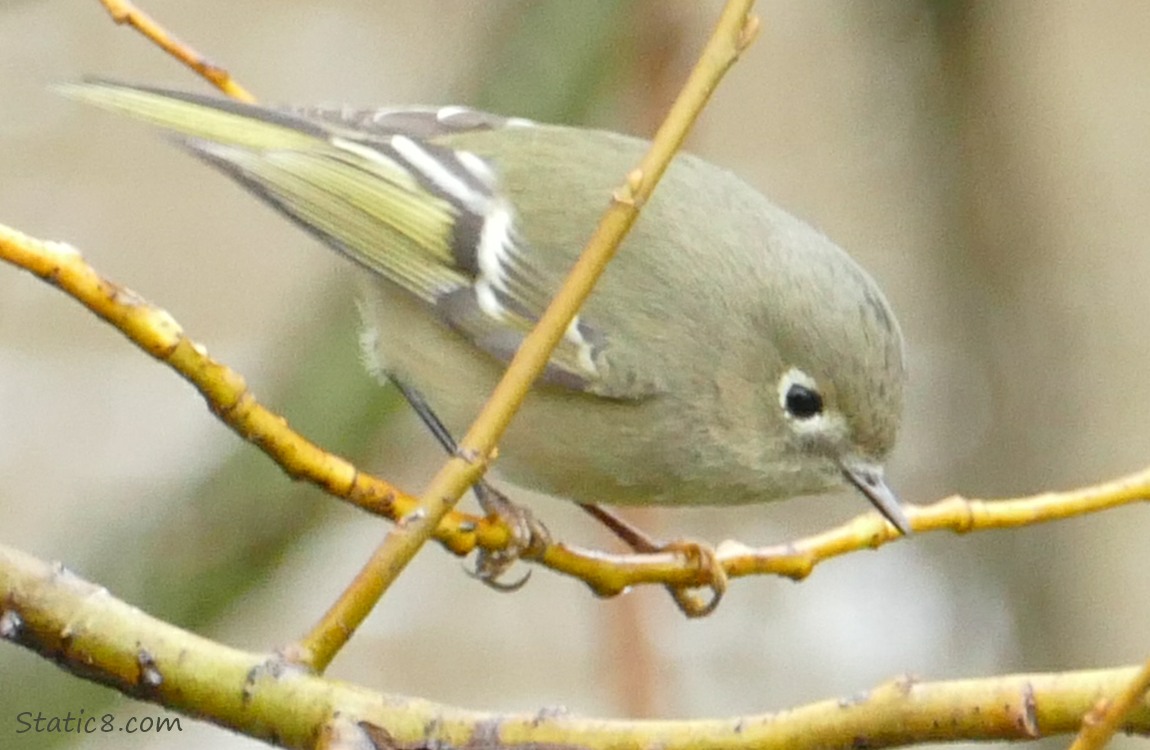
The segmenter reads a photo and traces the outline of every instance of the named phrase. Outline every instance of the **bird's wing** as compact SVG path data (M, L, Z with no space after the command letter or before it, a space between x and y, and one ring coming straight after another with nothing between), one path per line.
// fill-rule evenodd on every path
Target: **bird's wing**
M530 261L531 252L518 235L515 209L501 192L494 169L476 154L436 144L428 140L446 134L509 127L532 127L529 121L503 118L459 107L364 110L342 108L270 109L212 97L98 81L59 87L69 97L145 120L180 134L179 141L196 155L215 166L345 256L415 295L479 348L506 363L543 312L554 290ZM655 390L650 382L610 367L609 334L577 316L566 330L542 377L548 382L617 399L642 398Z

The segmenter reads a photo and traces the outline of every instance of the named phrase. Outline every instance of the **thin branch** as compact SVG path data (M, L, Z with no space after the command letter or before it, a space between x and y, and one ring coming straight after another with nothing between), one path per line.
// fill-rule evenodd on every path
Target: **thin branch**
M599 750L659 747L663 750L802 750L831 747L887 747L924 742L1027 739L1072 733L1102 697L1121 693L1138 678L1139 666L1101 670L1007 676L944 682L892 681L848 700L826 700L776 713L701 720L626 721L586 718L544 711L536 714L504 715L468 711L403 696L378 694L360 686L315 677L261 655L233 649L159 621L65 569L0 545L0 639L21 645L71 673L122 692L260 739L292 748L366 746L403 750L418 748L523 747ZM1150 708L1143 699L1125 717L1125 731L1150 736ZM357 735L363 744L349 744Z
M329 493L374 514L393 520L410 515L417 500L386 482L356 468L345 459L325 451L291 430L284 418L265 409L249 391L241 376L208 356L203 346L188 338L170 314L95 272L70 245L35 240L0 224L0 259L45 279L115 327L133 343L179 373L202 394L212 411L237 434L262 450L293 478L309 481ZM947 530L961 533L1030 525L1084 515L1150 499L1150 468L1134 474L1081 489L998 500L969 499L953 496L929 505L907 508L916 533ZM718 547L718 559L729 577L771 574L802 580L822 561L899 540L876 513L866 513L834 529L791 542L754 549L729 540ZM676 586L705 585L699 568L675 554L613 555L553 542L524 556L558 572L584 580L600 596L612 596L634 585L655 583ZM494 552L505 549L511 539L509 530L500 523L453 511L441 521L435 537L448 549L462 556L478 548Z
M117 24L127 25L135 29L161 49L185 65L228 96L244 102L255 102L254 97L232 77L226 69L212 63L190 46L177 39L152 18L137 8L128 0L99 0Z
M1027 526L1079 516L1150 499L1150 467L1129 475L1078 489L1002 499L977 499L954 495L925 506L910 506L906 509L915 533L948 530L960 533ZM864 548L874 548L901 539L878 514L872 512L863 515L835 529L789 544L753 549L727 542L719 551L720 559L732 577L770 573L798 580L804 578L822 561Z
M291 478L310 481L325 491L374 514L394 520L403 516L415 506L416 500L381 479L360 471L345 459L325 451L291 430L285 419L259 403L240 374L211 358L204 346L188 338L172 316L130 290L99 275L71 245L36 240L0 224L0 259L33 273L68 294L111 325L148 354L175 370L202 394L214 414L241 437L265 451ZM460 513L445 519L437 535L448 548L464 555L474 548L479 538L498 547L508 543L508 532L501 527Z
M1079 732L1069 750L1101 750L1134 712L1145 705L1145 698L1150 686L1150 661L1148 661L1119 693L1114 699L1102 698L1084 718Z
M704 51L642 160L621 186L570 274L510 363L499 383L460 443L459 452L445 463L421 495L419 506L392 529L354 579L311 632L297 645L303 662L321 671L350 637L391 584L454 507L463 493L483 475L499 440L537 377L542 373L551 354L648 199L718 82L756 35L758 20L749 14L754 0L728 0Z

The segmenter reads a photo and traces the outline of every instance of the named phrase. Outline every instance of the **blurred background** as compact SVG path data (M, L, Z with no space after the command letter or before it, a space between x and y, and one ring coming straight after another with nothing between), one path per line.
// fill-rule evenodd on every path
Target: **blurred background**
M906 500L925 503L954 492L994 498L1086 484L1139 469L1150 462L1147 281L1150 277L1150 6L1136 0L858 3L781 0L760 3L763 35L722 84L691 140L689 149L730 168L845 246L879 280L902 320L911 356L911 389L903 436L887 474ZM717 612L703 621L685 621L660 587L599 601L581 584L540 569L518 594L498 595L465 575L462 562L435 546L425 549L329 672L376 689L481 709L524 712L559 705L584 716L693 717L758 713L855 693L899 674L939 679L1127 664L1148 656L1147 510L1136 507L1018 531L919 537L824 564L802 585L772 578L738 579ZM236 646L265 651L303 634L387 531L384 523L292 482L213 419L192 389L57 291L14 268L0 267L0 541L66 564L148 612ZM359 369L349 273L338 257L143 126L59 99L47 86L91 74L203 91L207 86L127 29L115 27L95 0L5 0L0 7L0 221L35 236L74 243L98 270L168 309L212 354L244 372L257 396L305 434L416 492L442 457L402 406ZM652 132L708 34L721 3L422 0L350 0L251 2L148 0L142 6L268 102L389 104L458 102L545 120L590 124L642 135ZM16 647L0 646L0 742L4 747L251 748L260 744L184 718L182 734L77 737L15 735L19 711L155 716L162 710L80 682ZM648 511L629 515L657 534L767 545L827 528L869 508L854 494L748 508ZM524 498L559 539L615 549L616 542L564 502Z

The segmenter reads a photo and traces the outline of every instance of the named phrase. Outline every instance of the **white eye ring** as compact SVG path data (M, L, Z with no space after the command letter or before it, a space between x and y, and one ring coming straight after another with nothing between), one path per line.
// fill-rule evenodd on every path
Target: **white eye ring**
M785 372L778 382L779 405L788 419L808 423L823 417L824 405L818 385L812 377L800 369L792 367Z

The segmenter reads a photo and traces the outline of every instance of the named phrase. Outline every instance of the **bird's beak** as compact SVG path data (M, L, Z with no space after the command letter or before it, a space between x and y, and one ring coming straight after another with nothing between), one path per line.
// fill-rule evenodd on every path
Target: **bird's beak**
M845 476L902 535L909 535L912 531L910 523L897 497L884 481L882 466L866 462L856 458L846 458L839 463Z

